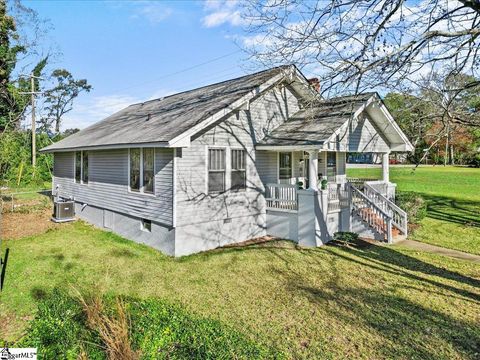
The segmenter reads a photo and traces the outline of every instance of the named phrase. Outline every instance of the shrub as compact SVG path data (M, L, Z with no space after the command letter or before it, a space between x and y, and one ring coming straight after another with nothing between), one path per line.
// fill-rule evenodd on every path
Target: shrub
M417 193L413 192L397 192L396 197L396 204L401 208L407 212L408 218L409 223L417 224L426 216L427 212L427 205L423 197Z
M29 132L23 131L10 131L8 132L0 133L0 185L6 185L10 187L18 185L34 184L39 185L51 179L51 171L53 164L53 159L51 154L41 154L37 153L37 165L35 169L31 166L31 136ZM51 144L52 140L45 134L36 134L37 150Z
M62 291L55 289L40 301L35 319L31 322L27 335L15 346L20 347L37 347L42 359L53 359L57 358L76 359L78 354L82 353L82 349L88 353L90 359L99 359L104 358L101 351L94 346L88 345L85 350L84 344L92 344L99 343L92 332L87 329L85 321L86 319L81 306L79 302Z
M470 167L480 168L480 154L478 153L469 157L467 160L468 165L472 166Z
M338 232L334 233L334 240L337 241L342 242L346 244L350 244L354 243L358 240L359 236L359 234L351 232Z
M45 359L56 358L76 359L81 358L95 359L118 358L119 350L126 351L134 357L138 354L144 359L190 359L194 358L209 359L224 359L279 358L283 356L246 338L243 334L214 320L193 316L181 308L158 299L141 300L127 297L122 298L110 296L102 299L96 298L85 300L81 297L72 297L60 290L54 290L40 301L37 314L30 324L27 335L16 345L26 347L37 347L40 357Z

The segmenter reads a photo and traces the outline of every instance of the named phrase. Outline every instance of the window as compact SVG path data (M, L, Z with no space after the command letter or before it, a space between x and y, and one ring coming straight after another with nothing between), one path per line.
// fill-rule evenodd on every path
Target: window
M77 151L79 152L75 152L75 182L85 184L89 183L88 182L88 152L86 151Z
M245 150L231 150L231 188L236 190L245 189L246 187L246 154Z
M143 191L146 193L153 193L154 187L154 148L144 148L143 151Z
M292 176L292 154L290 153L279 153L279 178L281 183L289 183Z
M151 232L151 220L143 219L142 220L141 224L141 228L143 231L150 232Z
M75 182L80 183L81 179L81 168L82 170L81 163L81 152L75 152Z
M138 148L134 148L136 149L130 149L130 190L135 191L140 191L140 154L141 150Z
M140 192L152 194L154 193L154 162L155 152L154 148L132 148L130 151L130 160L129 183L130 190L136 192Z
M208 149L208 193L214 193L221 192L225 191L225 174L226 170L225 153L225 149Z
M86 151L82 151L82 183L88 184L88 152Z
M335 180L336 176L336 152L327 152L327 180L331 180L331 181Z

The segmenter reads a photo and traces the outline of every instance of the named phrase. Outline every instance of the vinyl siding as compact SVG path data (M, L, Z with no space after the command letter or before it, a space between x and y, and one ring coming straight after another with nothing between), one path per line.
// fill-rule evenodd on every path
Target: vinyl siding
M350 122L338 136L339 144L336 138L332 138L327 147L332 150L336 150L352 152L378 152L378 153L390 151L390 145L383 133L367 115L360 118L351 120Z
M226 219L257 216L265 213L264 183L277 182L277 163L276 153L261 151L255 152L254 145L270 131L285 121L289 115L298 111L298 99L285 87L271 89L251 102L249 110L238 110L225 119L197 135L191 142L191 146L182 150L181 155L177 159L177 190L176 194L177 226L206 223ZM231 149L245 149L247 153L247 189L243 191L228 191L222 194L207 194L207 161L208 147L224 147L227 151L227 163L229 163L229 153Z
M76 201L140 218L144 218L167 225L172 226L173 176L173 149L155 149L155 195L150 195L131 192L128 189L128 148L119 150L89 151L89 184L79 184L74 182L74 152L54 153L54 194L64 197L73 197Z

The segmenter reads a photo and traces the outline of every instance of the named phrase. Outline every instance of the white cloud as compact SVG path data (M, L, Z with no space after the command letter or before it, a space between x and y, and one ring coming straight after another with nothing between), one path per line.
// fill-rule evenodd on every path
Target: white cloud
M239 26L244 24L244 19L242 18L240 9L238 7L238 1L233 0L219 1L210 0L205 2L204 11L208 14L202 18L202 22L204 26L210 28L219 26L224 24L228 24L232 26Z
M140 7L135 10L131 18L138 19L145 19L152 24L157 24L163 21L172 15L173 11L171 8L167 7L160 3L148 3Z

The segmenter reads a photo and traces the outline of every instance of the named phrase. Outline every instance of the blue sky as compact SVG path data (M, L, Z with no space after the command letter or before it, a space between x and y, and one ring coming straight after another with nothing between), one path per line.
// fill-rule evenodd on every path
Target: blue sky
M188 1L163 2L147 1L37 1L24 1L24 3L38 12L41 17L49 19L53 27L46 41L54 43L62 53L52 67L69 69L76 78L85 78L94 86L90 94L83 94L77 99L72 112L66 115L63 128L78 127L83 128L132 103L162 96L243 75L253 69L246 61L247 57L233 40L241 30L241 20L238 15L235 2L215 1L200 2Z

